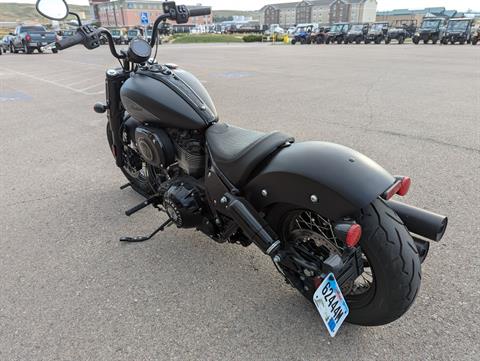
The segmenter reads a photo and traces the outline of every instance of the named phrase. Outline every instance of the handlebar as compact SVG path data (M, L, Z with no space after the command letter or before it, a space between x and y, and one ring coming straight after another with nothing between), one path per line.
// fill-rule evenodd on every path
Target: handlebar
M197 6L195 7L189 7L189 13L190 17L194 17L210 15L211 13L211 7L203 6Z
M84 41L85 37L81 32L77 30L77 31L74 35L70 37L64 38L56 42L55 45L59 50L63 50L81 43Z
M83 44L87 49L93 49L99 46L99 37L102 35L107 38L112 55L118 59L125 59L127 54L123 51L119 54L116 50L112 35L106 28L96 28L89 25L85 25L78 28L76 32L73 36L59 40L54 44L60 51L79 44ZM158 17L153 25L152 34L150 45L153 49L156 43L158 35L158 29L161 22L168 20L176 21L178 23L186 23L189 17L205 16L211 14L211 7L203 6L187 7L183 5L175 6L175 1L164 3L172 7L164 7L165 14Z

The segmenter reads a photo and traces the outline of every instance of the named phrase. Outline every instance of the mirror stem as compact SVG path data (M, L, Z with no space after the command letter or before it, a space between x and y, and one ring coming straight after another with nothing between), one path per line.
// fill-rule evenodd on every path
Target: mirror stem
M69 14L74 16L76 17L78 22L78 26L82 26L82 23L80 17L77 13L71 12L69 12Z

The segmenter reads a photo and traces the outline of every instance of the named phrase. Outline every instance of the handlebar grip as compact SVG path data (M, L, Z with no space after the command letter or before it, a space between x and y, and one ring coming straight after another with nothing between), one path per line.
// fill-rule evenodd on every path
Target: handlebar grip
M211 7L203 6L196 6L194 7L189 7L189 16L192 17L203 16L212 14L211 13Z
M56 46L59 50L63 50L83 42L85 38L83 34L77 31L73 36L65 38L61 40L56 42Z

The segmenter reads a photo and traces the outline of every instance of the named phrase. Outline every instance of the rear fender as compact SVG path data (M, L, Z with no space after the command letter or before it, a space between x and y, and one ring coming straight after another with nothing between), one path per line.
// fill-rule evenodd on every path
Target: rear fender
M375 162L362 154L344 146L325 142L295 143L282 149L271 158L252 178L244 189L244 194L251 204L258 210L264 210L270 206L279 203L285 203L297 206L301 209L310 209L325 217L333 220L352 215L368 205L385 191L395 182L395 178Z

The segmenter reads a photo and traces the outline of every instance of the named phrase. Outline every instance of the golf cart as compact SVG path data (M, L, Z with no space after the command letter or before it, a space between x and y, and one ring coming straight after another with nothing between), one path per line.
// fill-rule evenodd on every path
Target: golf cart
M457 42L461 45L471 42L472 33L472 29L473 19L465 18L453 18L448 21L447 27L445 32L440 42L445 45L449 43L453 45Z
M416 29L416 22L412 21L408 24L402 21L401 25L396 22L395 26L388 29L387 34L385 41L386 44L390 44L392 40L396 40L399 44L403 44L407 38L411 38L414 36Z
M311 39L312 31L314 31L315 25L313 24L301 24L297 25L296 30L294 34L294 38L292 39L291 44L294 45L297 43L304 44L311 44Z
M345 44L346 43L353 43L360 44L364 41L366 36L368 32L369 25L367 24L354 24L348 32L346 36Z
M328 33L330 29L329 27L321 26L313 30L311 37L311 43L320 44L324 44L326 40L327 34Z
M351 25L348 23L335 23L330 30L326 35L326 44L334 43L341 44L346 41L346 36L349 30Z
M371 25L366 36L365 40L365 44L369 44L372 42L376 43L374 44L379 44L386 39L388 32L389 27L389 23L387 22L376 22Z
M434 45L442 38L445 30L445 25L446 21L445 18L438 17L440 18L424 18L420 28L416 32L412 39L414 44L418 44L422 40L425 45L431 40Z
M480 39L480 27L478 27L472 30L471 38L471 41L472 45L477 45Z

